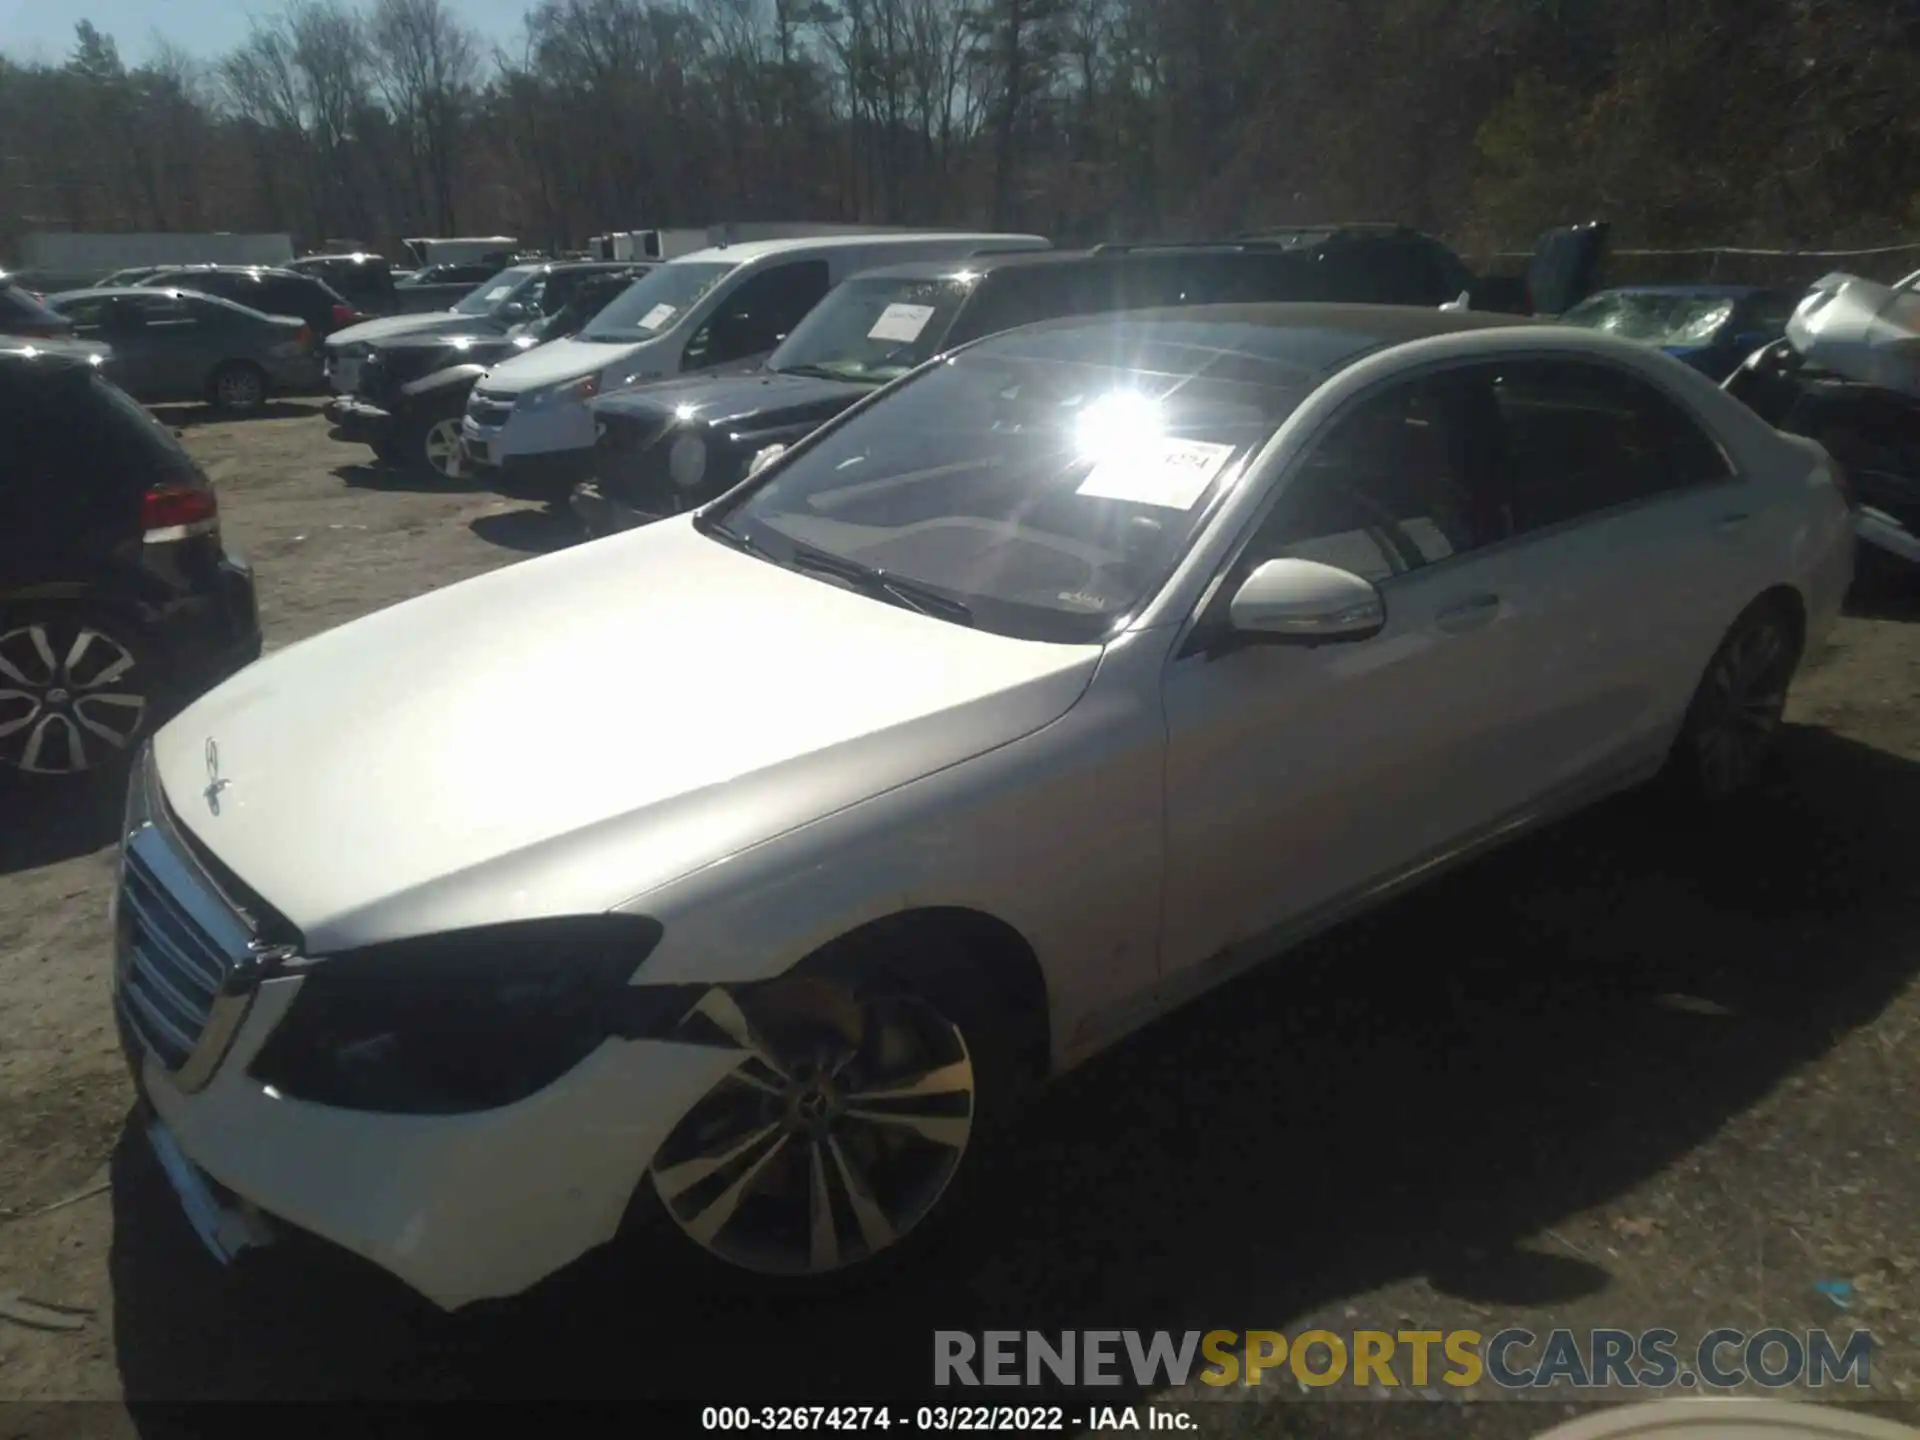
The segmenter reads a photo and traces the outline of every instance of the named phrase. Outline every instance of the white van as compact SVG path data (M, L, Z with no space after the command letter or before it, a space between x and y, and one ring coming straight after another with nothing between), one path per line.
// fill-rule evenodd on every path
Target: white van
M521 493L562 492L587 472L596 438L596 423L585 403L603 391L698 371L746 369L763 360L830 289L855 272L918 260L959 260L978 253L1052 248L1043 236L991 233L896 233L805 237L751 242L705 249L670 260L633 284L576 335L532 349L487 371L472 393L462 427L463 457L472 476Z

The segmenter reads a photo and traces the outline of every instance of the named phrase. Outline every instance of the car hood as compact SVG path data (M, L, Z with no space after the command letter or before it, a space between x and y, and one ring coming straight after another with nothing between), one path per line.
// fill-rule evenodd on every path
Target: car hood
M456 314L449 310L381 317L356 324L331 333L326 340L328 347L336 350L353 345L385 340L405 335L424 336L465 332L478 333L498 333L498 328L484 317Z
M1086 689L1101 649L1008 639L924 616L736 552L676 519L530 561L419 598L306 640L254 664L186 709L154 738L156 770L178 820L249 888L301 930L310 953L501 920L601 911L810 821L1027 735L1062 715Z
M876 386L761 371L746 375L723 377L698 377L654 384L602 397L593 404L594 412L653 420L670 414L708 424L757 430L807 422L819 423L836 415L870 393Z
M493 365L519 356L534 348L534 344L520 345L504 334L488 334L464 329L457 332L437 333L422 335L411 334L380 342L376 348L405 367L414 369L442 355L446 366L468 364Z
M630 361L638 362L642 353L658 341L610 344L584 341L575 336L551 341L501 363L485 377L484 386L489 393L516 394L601 373L609 366Z

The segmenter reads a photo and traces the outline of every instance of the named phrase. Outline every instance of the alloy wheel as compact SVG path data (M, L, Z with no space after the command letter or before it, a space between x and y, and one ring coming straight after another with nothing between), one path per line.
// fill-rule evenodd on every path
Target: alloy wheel
M125 751L137 736L149 702L141 690L139 668L134 653L108 633L85 623L65 625L36 621L0 634L0 764L28 773L47 775L77 774L96 768L110 752Z
M460 419L456 417L448 417L437 421L425 431L422 442L422 455L429 469L443 478L458 479L462 475L461 458Z
M1796 665L1795 647L1782 623L1769 617L1752 620L1723 647L1709 672L1701 697L1702 705L1692 737L1701 780L1711 794L1728 795L1742 788L1755 776L1768 755L1783 720L1788 688Z
M223 371L215 380L215 393L221 407L238 412L258 406L263 397L263 386L258 374L245 366L236 366Z
M932 1213L958 1171L973 1133L976 1099L974 1067L962 1032L924 999L900 993L861 999L826 981L800 981L752 1002L752 1014L728 990L711 989L682 1023L684 1037L737 1048L740 1064L682 1118L649 1167L656 1191L678 1228L710 1255L735 1268L767 1274L817 1277L844 1269L893 1248Z

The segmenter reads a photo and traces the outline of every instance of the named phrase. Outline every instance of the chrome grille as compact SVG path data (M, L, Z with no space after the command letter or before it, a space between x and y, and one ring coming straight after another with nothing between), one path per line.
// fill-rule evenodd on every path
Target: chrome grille
M205 1028L228 966L215 941L167 891L136 843L128 848L120 898L126 929L126 962L118 997L125 1017L143 1044L170 1070L178 1070L191 1054ZM149 827L140 836L158 835Z
M190 1089L205 1083L218 1063L248 1000L223 992L231 975L253 951L251 928L200 869L183 843L171 834L162 801L133 824L122 851L121 883L116 897L116 957L114 1003L120 1019L138 1045ZM144 774L135 777L135 786L151 778Z

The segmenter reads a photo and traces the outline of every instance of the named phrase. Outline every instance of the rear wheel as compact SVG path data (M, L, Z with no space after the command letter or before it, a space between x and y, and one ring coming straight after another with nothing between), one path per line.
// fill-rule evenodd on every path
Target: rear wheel
M266 399L267 385L264 372L250 362L234 361L223 365L214 373L209 388L211 401L217 409L230 414L245 414L259 409Z
M1785 600L1766 599L1749 608L1733 625L1709 664L1688 711L1668 766L1670 777L1694 797L1716 802L1748 789L1771 759L1783 718L1788 691L1801 657L1801 633L1797 615Z
M0 770L41 777L72 777L102 770L133 748L150 724L157 706L155 668L137 631L118 618L82 609L70 611L47 609L0 617Z

